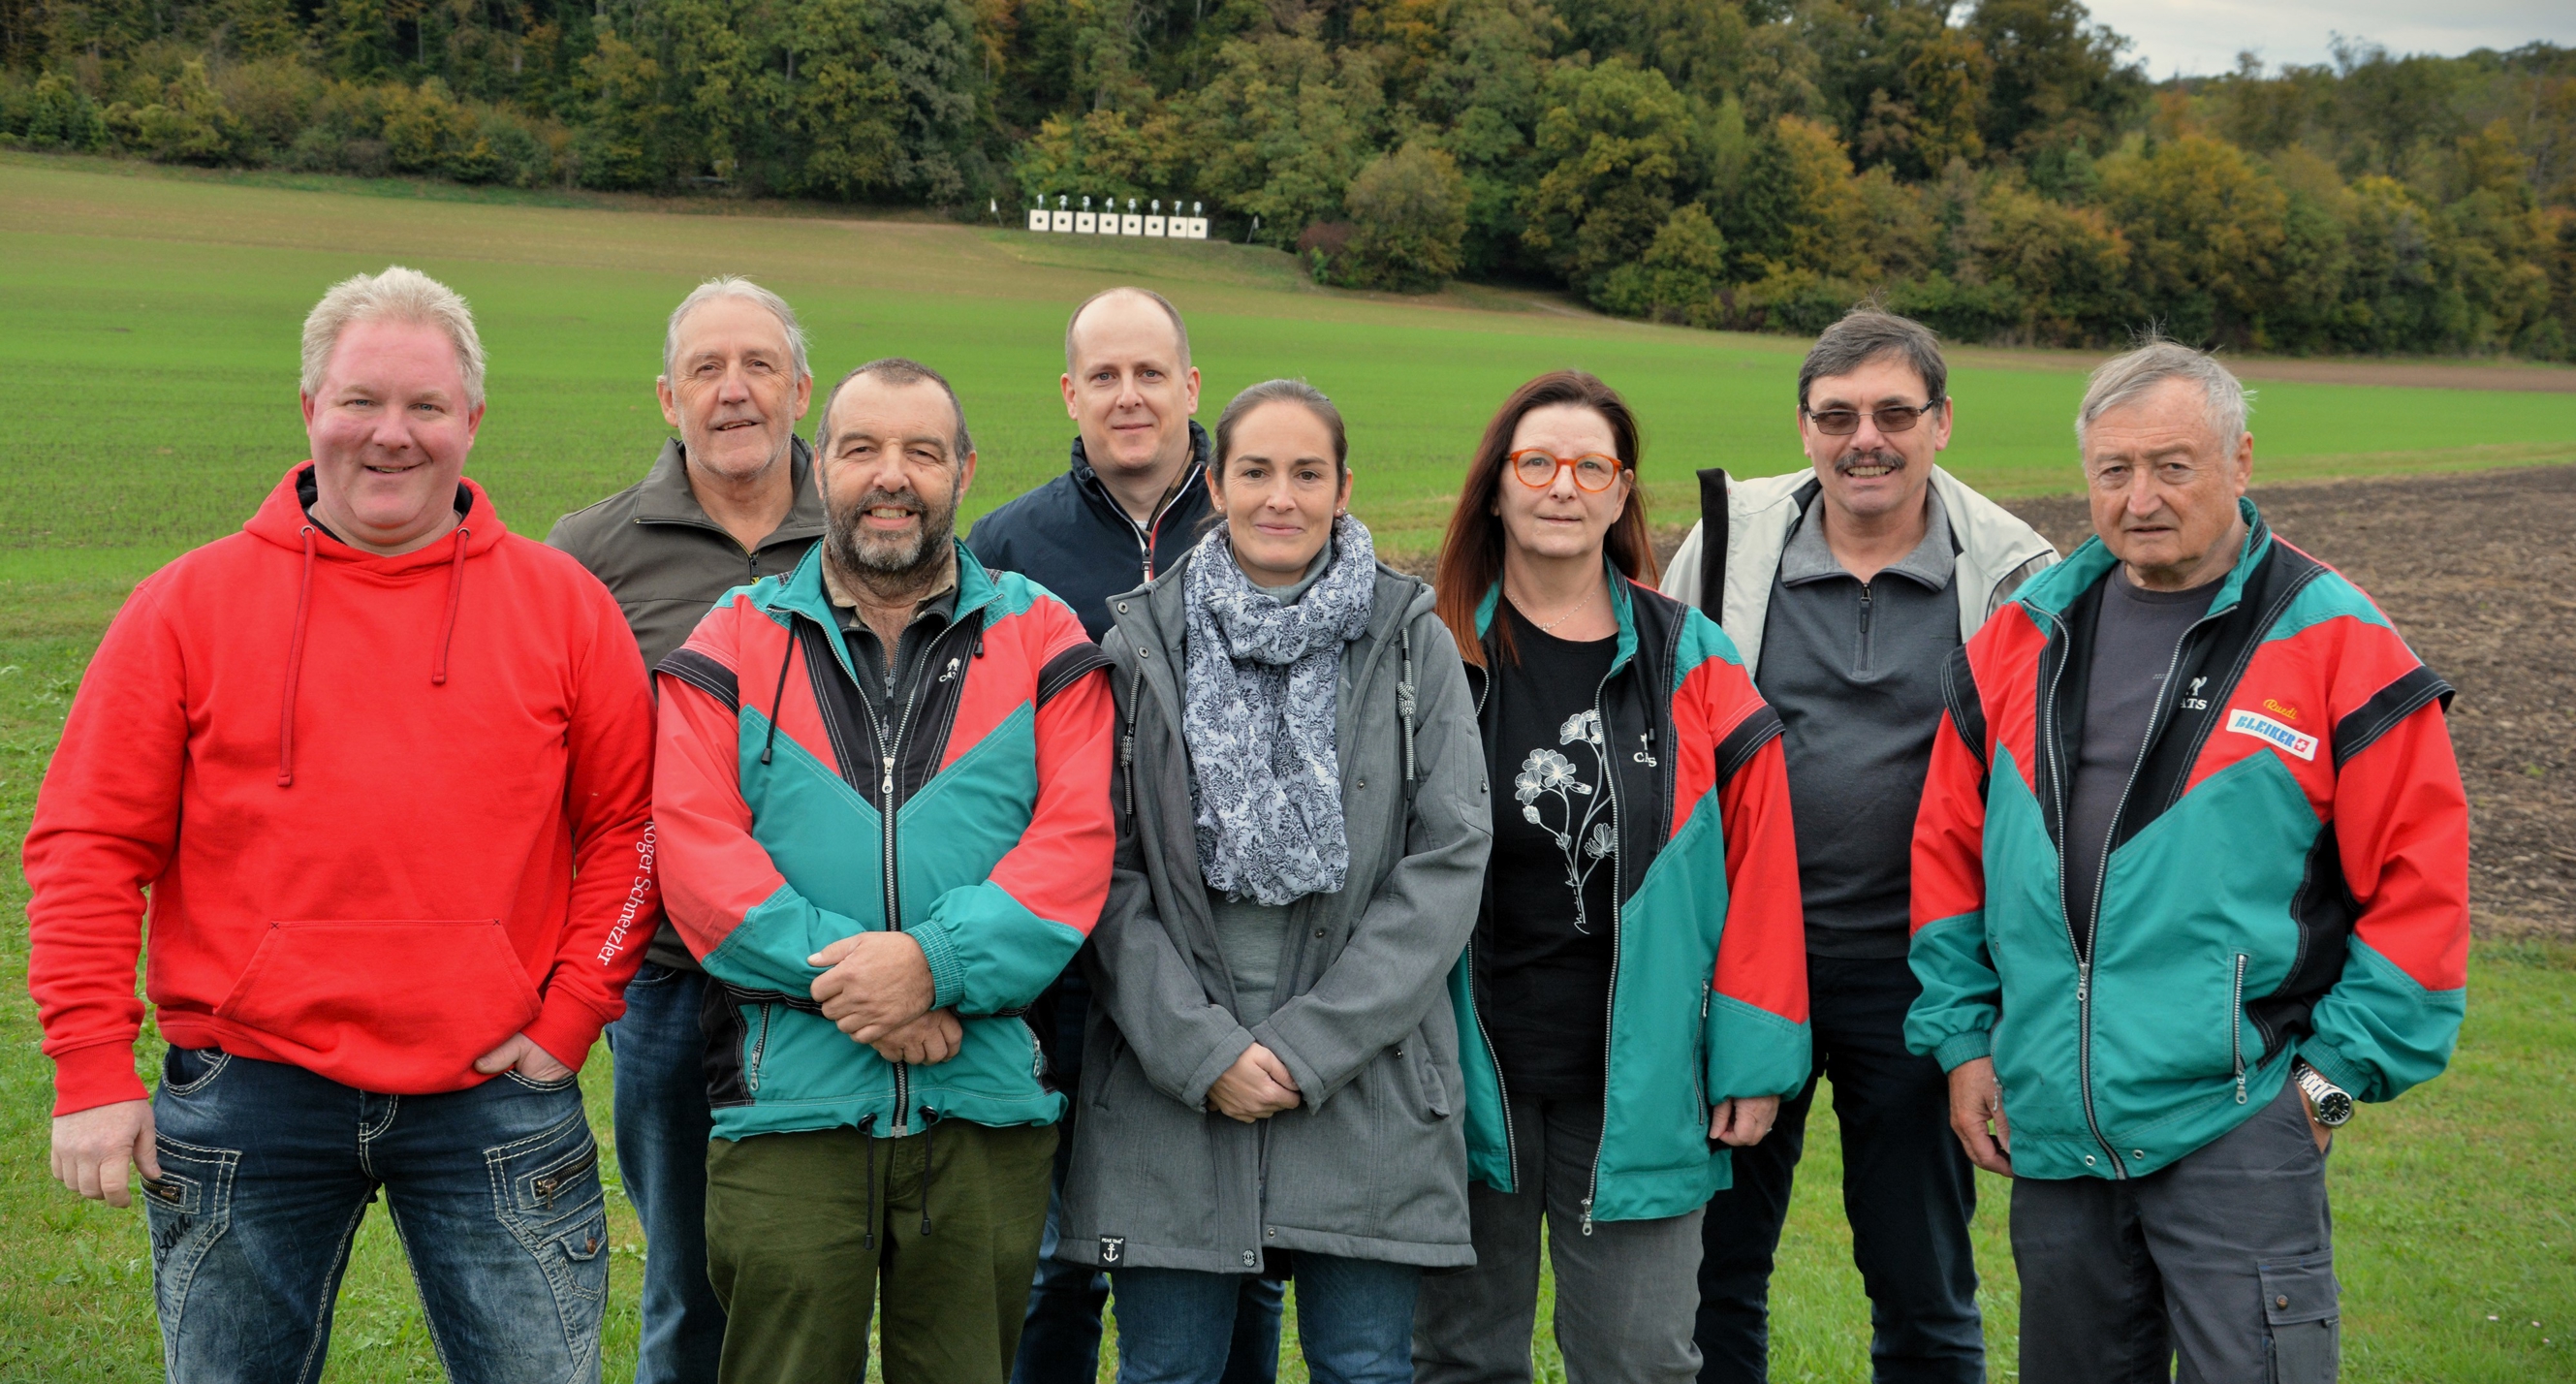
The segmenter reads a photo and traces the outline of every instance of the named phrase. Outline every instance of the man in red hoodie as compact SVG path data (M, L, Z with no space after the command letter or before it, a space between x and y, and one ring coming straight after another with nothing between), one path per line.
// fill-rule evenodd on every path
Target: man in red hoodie
M186 554L137 586L94 656L47 775L26 847L33 990L56 1075L53 1172L79 1194L128 1206L128 1163L141 1171L169 1379L310 1379L319 1369L352 1233L381 1188L421 1286L431 1334L450 1377L468 1384L595 1378L608 1257L597 1157L574 1073L620 1002L659 916L649 815L652 714L642 663L613 598L572 558L508 531L462 469L483 413L483 353L463 299L426 276L398 267L333 286L305 322L301 392L312 457L290 469L241 533ZM134 987L139 925L149 931L145 989L169 1045L157 1093L146 1099L133 1051L145 1008Z

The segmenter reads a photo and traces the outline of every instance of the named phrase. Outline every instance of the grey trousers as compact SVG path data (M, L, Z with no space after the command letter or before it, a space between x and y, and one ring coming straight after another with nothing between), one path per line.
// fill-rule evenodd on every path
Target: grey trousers
M1533 1378L1531 1346L1540 1282L1541 1224L1555 1276L1554 1332L1570 1384L1691 1384L1702 1362L1693 1340L1703 1211L1653 1221L1595 1222L1588 1237L1580 1227L1602 1125L1601 1101L1512 1100L1516 1192L1507 1194L1476 1183L1468 1189L1475 1267L1422 1277L1414 1322L1415 1384L1525 1384Z
M2336 1379L2339 1353L2338 1289L2333 1273L2324 1156L2315 1146L2297 1087L2285 1084L2279 1096L2230 1133L2162 1170L2129 1181L2015 1179L2009 1228L2021 1285L2020 1379L2031 1384L2324 1384Z

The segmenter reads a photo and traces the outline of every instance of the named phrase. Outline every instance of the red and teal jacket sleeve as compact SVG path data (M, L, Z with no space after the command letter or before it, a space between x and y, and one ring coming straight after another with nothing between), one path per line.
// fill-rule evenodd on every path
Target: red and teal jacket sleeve
M147 1095L136 1073L134 1047L145 1008L135 982L147 886L160 877L176 847L187 740L184 657L177 634L161 613L159 579L146 579L127 600L90 662L43 781L22 858L30 890L28 979L42 1030L41 1050L55 1061L56 1116Z
M1676 744L1713 746L1705 761L1696 753L1676 771L1676 802L1695 802L1704 792L1715 795L1725 847L1726 913L1714 964L1702 1034L1707 1098L1712 1104L1729 1099L1793 1095L1805 1085L1812 1059L1802 897L1780 722L1724 643L1726 656L1706 658L1683 677L1674 705ZM1694 611L1689 624L1723 642L1714 625Z
M1805 1085L1811 1062L1803 911L1782 740L1775 734L1718 788L1731 884L1727 923L1716 962L1707 1028L1707 1091L1712 1102L1740 1097L1791 1096Z
M575 867L564 928L551 969L542 986L542 1009L523 1032L566 1066L580 1068L604 1026L623 1014L623 990L639 968L663 910L656 884L652 808L655 713L641 657L618 606L604 587L583 574L588 622L586 646L576 663L577 691L567 730L566 800Z
M1937 727L1912 845L1910 965L1923 989L1908 1011L1904 1032L1909 1050L1934 1057L1945 1071L1992 1053L1991 1032L2000 1014L2001 982L1988 949L1984 919L1986 888L1982 847L1987 815L1985 746L1962 734L1962 720L1982 742L1983 712L1965 655L1954 655L1944 674L1946 699L1952 708Z
M2390 628L2352 621L2335 676L2333 831L2346 885L2360 907L2339 978L2312 1010L2313 1031L2298 1051L2320 1073L2361 1101L2385 1101L2440 1073L2448 1063L2463 1019L2470 924L2467 876L2469 837L2466 795L2444 719L2449 686L2418 662Z
M1043 596L992 633L990 639L1024 641L1031 667L1038 668L1035 721L1037 796L1031 820L1018 841L980 883L951 888L935 902L926 918L907 928L924 950L934 983L934 1006L974 1016L1025 1008L1063 971L1097 922L1108 896L1116 838L1110 786L1116 720L1104 656L1062 602Z
M806 961L821 945L865 930L856 919L822 909L790 886L752 832L752 816L739 779L740 712L693 679L660 675L659 721L654 769L653 807L665 910L684 941L712 976L748 988L804 995L821 971ZM709 612L684 646L738 677L741 623L767 619L738 598ZM789 643L789 656L802 657Z

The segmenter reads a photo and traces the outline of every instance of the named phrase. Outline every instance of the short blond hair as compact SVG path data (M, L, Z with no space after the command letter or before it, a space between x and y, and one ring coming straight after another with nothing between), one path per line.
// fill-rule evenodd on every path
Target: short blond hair
M468 407L479 407L484 401L485 358L468 304L458 293L428 275L394 264L377 275L359 274L332 285L308 314L302 332L301 387L306 395L316 395L344 329L360 321L386 320L438 327L447 335L455 351Z

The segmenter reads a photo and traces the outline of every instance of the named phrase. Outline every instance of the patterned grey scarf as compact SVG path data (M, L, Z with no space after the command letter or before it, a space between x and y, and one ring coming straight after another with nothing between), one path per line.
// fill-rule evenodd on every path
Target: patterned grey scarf
M1349 864L1335 743L1337 684L1343 645L1367 630L1375 579L1374 545L1366 529L1347 515L1334 522L1334 558L1297 603L1287 606L1243 575L1221 527L1197 545L1184 580L1186 628L1183 733L1191 764L1196 846L1208 886L1274 906L1342 888Z

